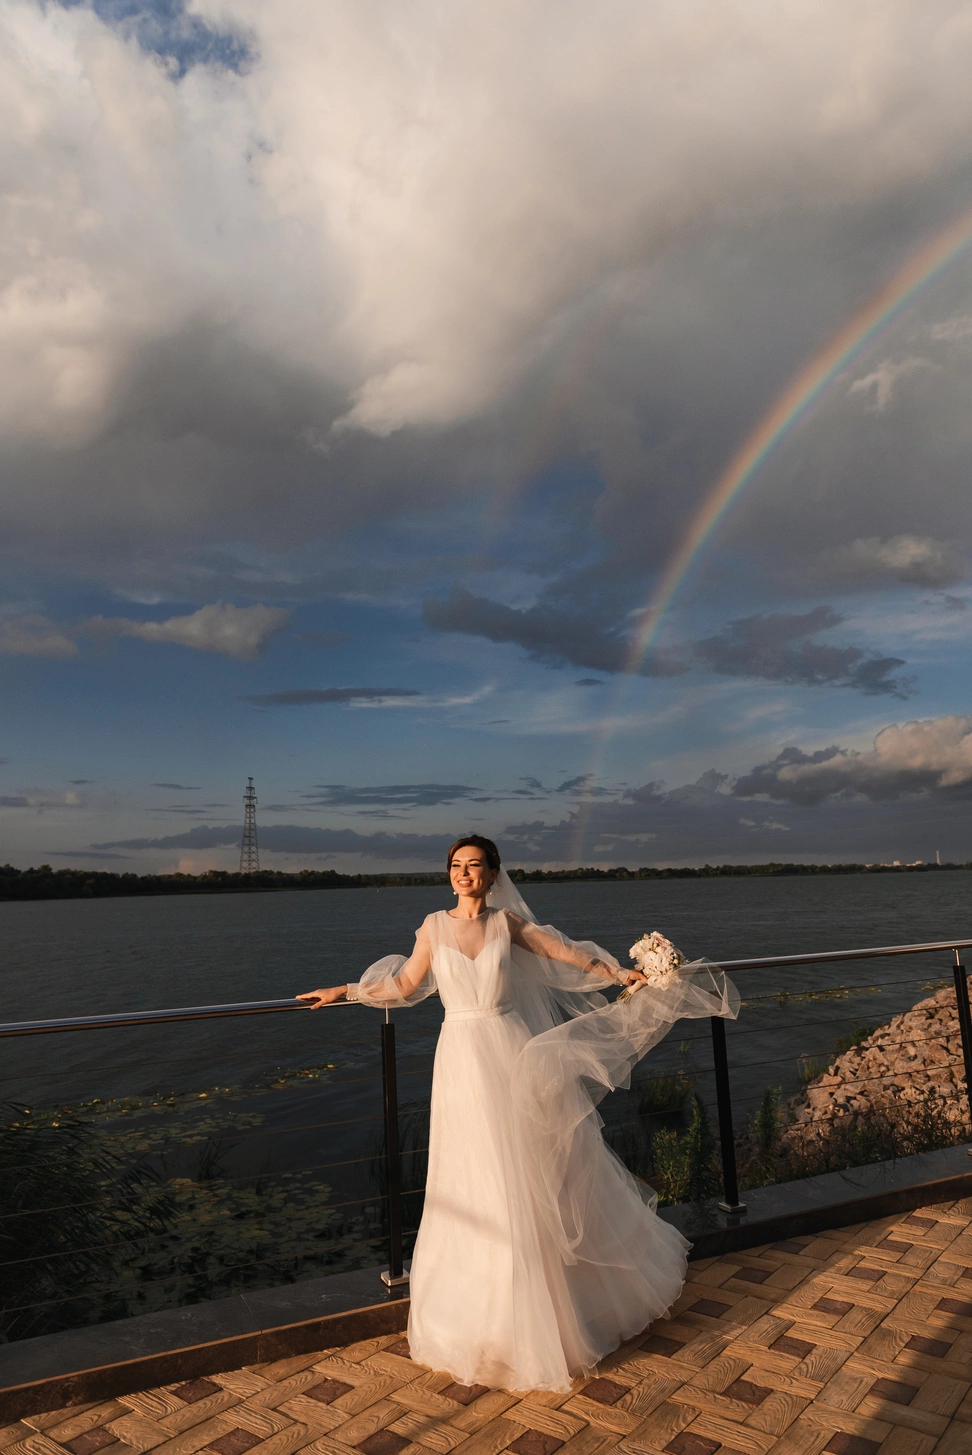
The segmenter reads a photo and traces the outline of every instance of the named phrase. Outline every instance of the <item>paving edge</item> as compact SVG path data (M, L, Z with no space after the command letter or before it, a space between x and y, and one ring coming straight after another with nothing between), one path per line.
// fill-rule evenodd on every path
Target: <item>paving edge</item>
M297 1355L342 1346L389 1333L404 1332L408 1321L409 1300L404 1298L282 1326L144 1356L131 1360L49 1377L0 1390L0 1424L12 1424L24 1416L38 1414L69 1406L102 1401L122 1395Z
M750 1222L744 1217L724 1216L722 1227L700 1227L692 1223L691 1216L697 1210L686 1207L661 1209L660 1213L693 1242L689 1260L720 1256L726 1253L835 1228L850 1227L924 1206L957 1201L972 1194L972 1171L924 1182L867 1194L861 1197L822 1207L801 1209Z
M350 1344L363 1339L406 1330L409 1298L398 1298L377 1304L147 1355L83 1370L73 1371L0 1389L0 1424L14 1423L23 1416L92 1402L287 1357ZM689 1206L663 1208L659 1213L692 1240L691 1260L707 1258L792 1237L860 1223L972 1195L972 1168L962 1173L875 1192L823 1206L803 1208L759 1219L719 1217L717 1226L698 1226L699 1209Z

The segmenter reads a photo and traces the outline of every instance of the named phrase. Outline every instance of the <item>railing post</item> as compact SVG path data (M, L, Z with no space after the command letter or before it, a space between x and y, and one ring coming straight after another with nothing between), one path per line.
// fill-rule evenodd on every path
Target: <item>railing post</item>
M386 1008L386 1017L381 1029L383 1091L384 1097L384 1121L387 1185L389 1253L389 1268L381 1273L382 1281L390 1288L408 1284L408 1273L404 1271L403 1257L401 1193L401 1169L395 1038L395 1027Z
M955 962L953 969L958 1016L966 1079L966 1092L970 1115L970 1124L972 1124L972 1010L970 1006L968 980L965 966L962 964L959 951L956 947L953 951Z
M747 1206L739 1200L734 1141L725 1023L723 1017L711 1017L711 1027L716 1097L717 1102L723 1176L724 1200L718 1204L720 1210L728 1214L743 1214Z

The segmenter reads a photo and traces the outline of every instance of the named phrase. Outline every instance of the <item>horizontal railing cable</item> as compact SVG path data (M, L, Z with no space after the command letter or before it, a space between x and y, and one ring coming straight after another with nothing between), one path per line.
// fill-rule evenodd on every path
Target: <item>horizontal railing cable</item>
M72 1248L50 1253L32 1255L25 1258L0 1260L0 1269L73 1257L89 1253L129 1247L147 1247L153 1244L173 1239L176 1235L170 1229L129 1239L112 1240L79 1248ZM377 1204L388 1200L388 1193L374 1193L336 1203L328 1203L321 1212L336 1211L348 1207ZM261 1227L283 1217L290 1217L291 1210L285 1207L272 1212L255 1216L246 1222L257 1222Z
M90 1300L112 1291L111 1285L106 1285L99 1291L91 1292L87 1291L60 1299L43 1301L33 1304L3 1308L3 1314L28 1312L41 1308L60 1307L66 1304ZM387 1233L377 1233L361 1239L353 1238L329 1244L316 1255L316 1261L320 1262L333 1252L346 1247L364 1247L376 1243L387 1243ZM221 1267L220 1272L241 1272L251 1268L261 1267L281 1261L281 1255L241 1264ZM147 1287L171 1277L170 1273L155 1279L146 1279L143 1286ZM312 1262L315 1258L314 1254L296 1254L287 1256L298 1259L305 1258Z

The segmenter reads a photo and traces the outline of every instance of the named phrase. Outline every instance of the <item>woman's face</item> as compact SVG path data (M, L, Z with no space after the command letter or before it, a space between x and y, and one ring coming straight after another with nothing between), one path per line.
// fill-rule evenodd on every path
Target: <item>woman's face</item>
M482 851L470 845L461 847L455 851L450 864L450 879L453 889L461 896L485 897L498 872L490 868Z

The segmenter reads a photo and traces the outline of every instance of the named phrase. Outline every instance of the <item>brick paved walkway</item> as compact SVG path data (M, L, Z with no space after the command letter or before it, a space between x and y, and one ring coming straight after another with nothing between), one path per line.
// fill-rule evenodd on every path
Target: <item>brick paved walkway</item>
M673 1314L621 1348L568 1394L509 1393L461 1386L412 1362L402 1336L389 1336L23 1420L0 1432L3 1455L127 1455L131 1451L170 1455L434 1455L595 1455L615 1449L622 1455L943 1455L972 1455L972 1199L695 1263Z

